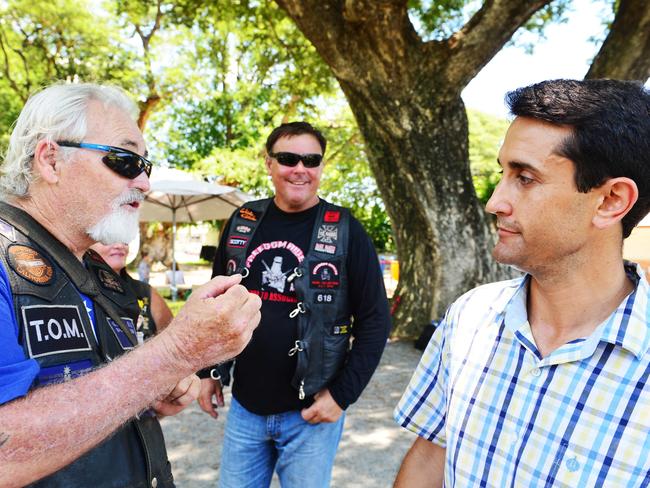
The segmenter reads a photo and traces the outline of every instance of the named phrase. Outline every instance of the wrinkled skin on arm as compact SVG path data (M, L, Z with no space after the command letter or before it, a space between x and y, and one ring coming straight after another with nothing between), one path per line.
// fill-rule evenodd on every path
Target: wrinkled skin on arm
M0 407L0 487L20 487L39 479L70 463L97 444L136 414L155 404L164 412L172 412L196 393L198 385L193 373L200 369L232 358L244 349L260 319L261 300L238 284L242 277L235 275L231 277L216 277L194 293L170 325L158 335L146 343L94 372L67 382L33 390L26 397L14 400ZM56 412L56 415L43 415L43 412Z

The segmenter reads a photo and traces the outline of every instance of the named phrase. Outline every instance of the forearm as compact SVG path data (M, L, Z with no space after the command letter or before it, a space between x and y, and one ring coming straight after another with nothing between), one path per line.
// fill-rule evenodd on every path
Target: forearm
M89 374L71 381L34 390L25 398L16 400L0 407L0 464L3 468L0 472L0 486L23 486L53 472L70 463L104 439L132 417L166 395L174 386L180 377L190 375L193 367L183 361L177 361L166 339L155 338L140 348Z
M436 488L443 487L446 449L423 438L418 437L406 455L403 461L394 484L394 488L413 488L426 487Z

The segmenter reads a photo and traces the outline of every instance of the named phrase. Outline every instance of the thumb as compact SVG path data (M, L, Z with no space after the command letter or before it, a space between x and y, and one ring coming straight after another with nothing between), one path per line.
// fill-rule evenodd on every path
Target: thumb
M241 282L242 276L241 274L236 274L231 276L217 276L205 284L196 292L199 298L213 298L220 295L233 286Z
M314 417L316 412L315 406L313 403L310 407L302 409L301 411L301 415L304 420L308 422Z

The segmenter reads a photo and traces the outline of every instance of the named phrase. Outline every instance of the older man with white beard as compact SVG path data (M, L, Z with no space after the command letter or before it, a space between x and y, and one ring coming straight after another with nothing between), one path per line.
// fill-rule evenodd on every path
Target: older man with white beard
M217 277L197 291L166 330L136 349L133 323L137 313L116 275L96 254L85 252L95 242L112 243L130 241L138 230L138 208L148 187L151 168L140 129L134 124L135 105L118 89L93 84L54 85L29 98L17 122L0 173L0 329L0 486L97 487L174 487L174 483L156 414L176 414L198 395L198 383L193 371L235 356L244 348L259 320L260 300L238 284L241 277Z

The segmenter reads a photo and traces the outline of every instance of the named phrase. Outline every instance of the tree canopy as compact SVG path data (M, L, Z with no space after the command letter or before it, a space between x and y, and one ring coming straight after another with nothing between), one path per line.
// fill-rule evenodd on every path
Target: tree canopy
M55 81L109 81L130 91L140 106L139 125L145 132L154 161L196 171L262 196L272 191L262 164L263 141L271 128L286 120L309 119L322 129L330 141L321 194L330 201L348 206L368 230L379 250L398 250L402 267L396 318L398 335L415 335L424 324L443 313L448 303L468 288L509 274L491 261L491 219L481 209L498 180L495 157L507 123L466 109L460 97L462 89L506 43L523 43L516 32L532 31L542 36L548 23L562 20L573 3L569 0L494 1L446 0L278 0L274 2L183 0L105 0L102 4L88 0L6 0L0 4L0 148L6 143L10 128L28 95L39 87ZM647 78L650 72L650 4L642 0L612 0L612 26L587 76L592 77Z

